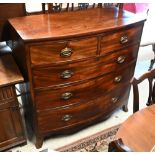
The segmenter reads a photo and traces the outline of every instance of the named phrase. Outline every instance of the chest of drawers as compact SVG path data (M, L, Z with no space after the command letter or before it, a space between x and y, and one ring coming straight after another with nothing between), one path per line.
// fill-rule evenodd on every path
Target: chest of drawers
M133 76L135 67L142 30L145 19L136 18L135 15L113 8L103 9L97 8L88 10L66 13L54 14L38 15L26 17L22 17L9 20L10 26L10 34L12 42L13 55L23 74L27 83L27 87L30 91L29 102L28 102L25 110L33 125L35 136L36 134L36 146L37 148L41 147L44 137L54 134L71 133L89 125L105 119L111 115L117 108L123 107L124 110L127 110L127 104L130 88L130 80Z

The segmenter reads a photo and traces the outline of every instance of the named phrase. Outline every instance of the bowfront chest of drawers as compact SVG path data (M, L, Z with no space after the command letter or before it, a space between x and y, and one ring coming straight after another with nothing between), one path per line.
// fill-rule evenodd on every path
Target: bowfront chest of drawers
M65 13L38 15L9 19L10 27L10 33L12 44L10 45L13 50L14 57L22 72L27 82L27 87L30 91L30 99L25 110L32 123L35 135L36 135L36 146L37 148L41 147L44 137L54 134L62 134L71 133L89 125L108 118L116 109L122 107L126 111L130 88L130 80L133 76L143 27L145 20L137 18L136 16L115 8L111 8L103 9L98 8Z

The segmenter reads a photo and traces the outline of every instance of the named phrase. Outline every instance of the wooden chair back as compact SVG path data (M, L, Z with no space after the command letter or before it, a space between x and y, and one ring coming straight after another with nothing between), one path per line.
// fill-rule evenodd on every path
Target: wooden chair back
M114 6L119 8L120 9L124 8L123 7L123 3L91 3L93 4L87 3L76 3L78 4L74 3L42 3L42 9L44 13L54 13L68 11L87 10L85 9L100 7L110 7ZM46 12L46 7L45 7L47 4L47 10Z
M121 138L116 140L115 140L109 143L108 150L108 152L133 152L131 149L124 144Z
M133 112L135 112L139 110L139 93L138 84L139 84L145 80L147 79L149 84L149 94L147 104L148 106L153 104L154 102L155 104L155 84L154 80L155 76L155 69L153 69L149 71L144 74L137 79L134 77L131 81L132 86L133 84Z

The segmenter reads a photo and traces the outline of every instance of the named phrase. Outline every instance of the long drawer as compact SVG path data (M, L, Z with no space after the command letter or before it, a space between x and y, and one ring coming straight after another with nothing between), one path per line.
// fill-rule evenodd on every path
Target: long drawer
M136 59L137 55L138 44L133 46L131 46L126 49L120 50L109 55L98 58L80 62L78 63L74 63L63 65L57 65L55 66L42 68L32 69L32 73L33 83L34 88L38 88L45 87L60 85L69 84L79 81L89 79L95 77L115 71L127 65L132 61Z
M47 42L30 46L30 54L31 64L34 65L43 65L55 63L59 63L63 62L76 60L81 59L83 59L95 56L97 51L97 37L90 37L92 38L78 39L80 40L65 41L51 42Z
M56 130L62 129L75 125L80 125L80 123L82 123L87 122L87 121L98 117L103 116L103 117L121 105L123 100L126 100L129 94L130 86L129 88L128 85L122 88L112 92L105 96L101 96L94 100L89 101L91 102L81 103L81 105L71 106L69 107L56 110L48 110L42 111L37 113L38 117L38 123L39 131L40 133L49 132Z
M99 96L104 95L108 92L113 91L111 90L117 89L122 86L129 82L129 81L133 75L133 69L135 64L132 64L126 68L117 72L113 72L104 76L99 77L88 81L89 82L84 82L71 85L58 88L54 89L44 90L39 91L35 91L35 101L37 110L41 110L54 108L56 109L62 107L66 107L72 105L78 104L85 101L85 102L96 98Z
M132 27L125 30L116 31L116 32L111 34L110 32L108 35L108 33L101 38L101 55L107 54L108 53L125 47L132 44L137 43L139 44L141 36L140 34L141 34L143 26L141 24L140 26Z

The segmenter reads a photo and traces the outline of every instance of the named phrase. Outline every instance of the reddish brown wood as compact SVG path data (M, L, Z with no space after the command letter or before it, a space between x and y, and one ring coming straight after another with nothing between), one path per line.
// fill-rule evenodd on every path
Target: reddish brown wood
M104 35L101 39L101 54L105 54L112 51L112 50L116 50L122 48L123 48L128 45L135 43L140 42L141 34L140 36L142 29L141 25L138 26L135 26L131 28L127 29L121 29L120 31L116 31L114 34L114 32L110 33L107 33L107 35ZM123 37L127 37L126 40L127 38L126 42L124 41L123 43Z
M80 65L81 64L80 62L78 67L77 65L77 63L75 69L71 64L64 66L58 66L46 68L36 69L32 71L33 77L34 88L39 88L39 89L43 87L49 87L62 86L65 84L71 84L75 82L85 81L91 79L114 71L114 69L117 70L117 73L114 73L109 76L111 78L109 79L114 79L116 77L121 75L122 77L122 81L128 80L128 79L132 77L132 74L128 76L125 75L128 73L130 73L130 69L125 71L122 73L123 72L118 70L120 69L116 67L115 61L114 64L104 64L103 61L105 60L103 57L102 61L95 61L94 65L90 64L89 61L85 62L84 61L85 66ZM62 75L64 75L65 72L69 72L70 73L70 77L65 79ZM121 67L123 68L127 67L125 66ZM102 62L100 63L98 65L98 62ZM83 67L87 67L86 69Z
M135 23L139 24L144 22L145 18L135 18L135 15L129 13L122 10L117 11L119 10L116 8L94 8L92 9L69 12L68 16L68 12L66 12L59 14L48 14L29 16L11 19L9 20L10 24L14 27L24 41L46 40L53 39L59 39L70 38L78 36L82 36L100 33L107 32L113 30L117 30L128 25L136 25ZM20 23L21 21L22 19L22 23ZM31 24L31 28L30 30L30 26ZM78 20L78 25L77 23ZM38 25L39 22L39 27Z
M126 12L110 7L112 8L96 8L72 12L64 12L56 14L49 14L30 16L22 18L9 19L13 53L14 57L23 73L27 83L26 86L30 93L25 99L29 99L25 104L26 117L30 119L28 121L33 127L36 138L36 146L37 148L41 147L43 140L46 136L57 134L63 134L72 133L87 126L108 118L116 109L122 107L122 106L127 107L127 102L130 90L130 86L129 81L133 75L138 51L139 43L143 26L145 20L136 18L135 16ZM73 96L63 102L60 97L66 92L73 92ZM120 38L127 33L129 41L125 46L120 43ZM111 38L108 36L112 36L116 42L112 43L109 39L106 43L106 37ZM136 40L132 36L136 36Z
M85 59L91 57L96 56L97 48L97 38L95 37L92 38L69 41L51 42L49 42L42 44L35 45L30 47L30 51L31 51L30 55L32 64L35 65L45 64L54 63L64 62L69 61L80 59ZM70 52L72 52L70 57L61 56L61 51L66 48L70 48L72 51ZM40 53L41 55L43 51L44 53L45 54L41 57L40 58Z
M48 133L62 130L66 128L66 129L72 126L77 127L75 126L79 126L82 124L95 120L100 117L104 117L113 111L116 107L118 108L125 100L128 95L129 88L127 85L126 88L123 90L126 90L124 94L122 88L120 88L119 87L118 92L114 91L112 91L105 96L101 96L97 98L94 100L90 100L86 102L82 102L78 104L72 105L67 106L67 105L63 107L59 107L55 109L53 109L41 111L38 110L38 125L40 133L44 134ZM117 97L117 101L114 101L114 98ZM46 123L48 122L56 122L54 123ZM119 95L122 94L124 95ZM51 117L54 116L56 117Z
M134 152L124 144L121 138L118 139L113 141L109 143L108 150L108 152Z
M14 84L20 82L24 81L23 80L23 78L18 68L13 59L11 55L8 54L8 55L1 56L0 59L0 84L1 88L3 86Z
M14 4L8 3L1 3L0 6L0 41L4 41L4 40L8 39L7 28L7 21L9 18L18 17L26 15L26 13L25 4L23 3L12 3Z
M155 126L155 105L152 105L148 107L139 111L132 115L122 124L117 133L115 138L117 139L120 138L122 139L125 145L135 152L150 152L152 149L155 143L155 132L154 134ZM147 130L146 128L147 126Z
M17 145L22 144L26 144L26 141L23 127L21 117L20 111L16 95L14 84L15 84L24 80L18 69L11 55L0 56L0 102L0 151L2 151L10 148Z
M110 74L109 76L102 77L91 80L90 80L87 82L82 82L79 86L79 83L65 87L61 87L57 89L44 90L38 91L35 92L36 104L38 110L64 107L67 106L77 104L98 98L100 96L102 96L102 94L106 94L116 89L117 88L118 89L124 87L124 92L128 87L128 82L131 77L117 84L113 82L113 79ZM72 94L72 96L71 97L67 99L63 99L62 96L62 95L67 92L68 92ZM94 94L92 96L88 95L90 94Z

